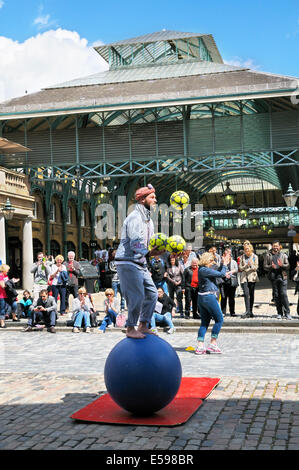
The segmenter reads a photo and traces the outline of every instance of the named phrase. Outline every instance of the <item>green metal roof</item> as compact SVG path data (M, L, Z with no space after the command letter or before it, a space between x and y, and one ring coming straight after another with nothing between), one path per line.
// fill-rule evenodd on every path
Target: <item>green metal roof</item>
M117 67L131 65L137 65L161 62L169 62L176 58L176 60L193 58L200 60L205 60L222 63L223 61L216 44L212 35L193 33L164 30L162 31L153 33L104 45L97 46L94 48L104 59L112 67Z
M245 67L239 67L226 64L221 64L207 61L195 62L194 61L176 64L162 65L154 65L145 67L127 68L109 70L69 81L56 85L48 87L45 89L64 88L79 86L97 85L137 81L144 81L157 79L181 77L186 76L200 75L247 70Z

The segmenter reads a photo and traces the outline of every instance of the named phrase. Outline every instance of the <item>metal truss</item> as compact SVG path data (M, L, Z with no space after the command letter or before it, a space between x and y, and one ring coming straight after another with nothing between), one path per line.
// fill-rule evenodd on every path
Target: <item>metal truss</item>
M120 178L126 176L144 176L163 175L187 173L227 172L236 170L241 171L245 176L247 171L252 176L252 169L272 169L285 166L299 166L299 158L297 153L299 149L294 149L285 152L277 151L251 153L219 155L215 154L196 158L194 157L185 157L180 155L165 159L160 158L147 161L141 161L131 160L123 162L115 162L103 161L96 164L85 164L79 163L69 166L62 166L31 168L30 173L31 179L43 179L51 181L81 179L96 179L105 177Z

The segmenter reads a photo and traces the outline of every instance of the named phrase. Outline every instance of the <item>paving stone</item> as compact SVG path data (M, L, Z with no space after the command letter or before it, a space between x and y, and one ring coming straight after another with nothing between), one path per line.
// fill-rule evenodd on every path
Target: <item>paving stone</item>
M72 413L94 400L105 391L103 368L108 351L123 337L122 333L107 334L100 342L98 335L91 335L88 341L78 338L74 341L69 333L58 332L57 337L24 337L18 332L0 333L0 340L8 351L18 341L18 349L12 362L10 356L0 366L0 390L1 396L0 419L0 449L87 450L142 450L195 450L248 449L252 450L299 449L299 392L298 365L291 363L289 344L290 334L237 334L224 333L218 341L227 353L219 357L204 357L199 366L198 357L184 351L184 346L194 345L194 334L190 333L161 336L176 348L181 361L184 375L194 376L221 377L221 382L187 423L176 428L137 426L116 426L80 423L69 418ZM252 351L259 350L261 344L265 353L253 356ZM74 353L78 359L78 365L68 362ZM232 350L238 352L238 361L233 360ZM90 350L95 354L90 362Z

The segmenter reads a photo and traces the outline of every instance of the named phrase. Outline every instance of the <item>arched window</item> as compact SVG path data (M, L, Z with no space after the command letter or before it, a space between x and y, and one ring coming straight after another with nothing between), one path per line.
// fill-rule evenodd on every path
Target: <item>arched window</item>
M34 262L37 258L37 253L42 252L43 252L43 246L40 240L35 238L33 240L33 256Z
M86 225L86 212L83 208L81 216L81 227L85 227Z
M50 244L50 248L51 252L50 254L55 258L57 255L62 254L61 251L61 249L59 243L55 240L51 240Z
M67 241L67 252L72 251L76 253L76 248L75 244L71 241Z
M89 246L84 242L83 241L81 246L82 248L82 257L87 260L89 260L90 252L89 254L90 249L89 251Z
M52 222L56 222L57 218L56 209L56 205L53 201L50 205L50 221Z
M72 224L72 209L69 205L67 208L67 224Z

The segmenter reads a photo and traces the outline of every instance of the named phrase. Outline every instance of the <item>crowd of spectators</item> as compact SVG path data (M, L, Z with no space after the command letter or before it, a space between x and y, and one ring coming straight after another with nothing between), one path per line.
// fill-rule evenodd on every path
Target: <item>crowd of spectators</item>
M200 270L200 259L205 252L212 253L214 261L213 269L221 271L223 254L229 260L225 276L216 278L218 290L217 298L223 315L235 316L235 297L243 295L245 312L240 317L249 318L254 316L253 310L256 284L261 277L267 276L272 288L272 300L276 307L278 319L292 319L287 292L288 278L296 282L296 292L299 292L299 257L295 252L289 256L281 250L279 240L273 243L271 249L263 255L257 255L249 241L245 241L241 250L229 247L218 248L214 246L208 246L195 253L190 244L182 254L176 255L165 252L148 260L148 268L158 292L158 300L150 327L156 332L157 325L165 326L170 334L175 331L172 319L175 311L182 319L201 319L199 298ZM66 261L61 254L54 258L39 252L31 270L34 279L33 292L26 290L19 297L16 288L19 279L9 276L10 267L5 264L0 266L0 328L6 328L5 321L9 317L14 321L18 321L22 318L28 318L28 323L24 331L31 331L34 327L46 328L49 332L54 333L58 314L64 315L70 311L69 295L73 297L71 310L72 316L68 323L73 326L73 332L77 333L82 330L89 333L91 327L97 327L99 332L104 333L109 325L116 325L118 316L123 314L125 307L125 300L122 294L114 260L116 249L109 247L103 250L96 250L90 263L96 267L100 289L106 293L103 306L104 318L100 323L97 319L97 313L94 307L91 294L82 285L82 277L80 271L80 264L75 258L75 253L70 250ZM299 315L299 295L296 313Z

